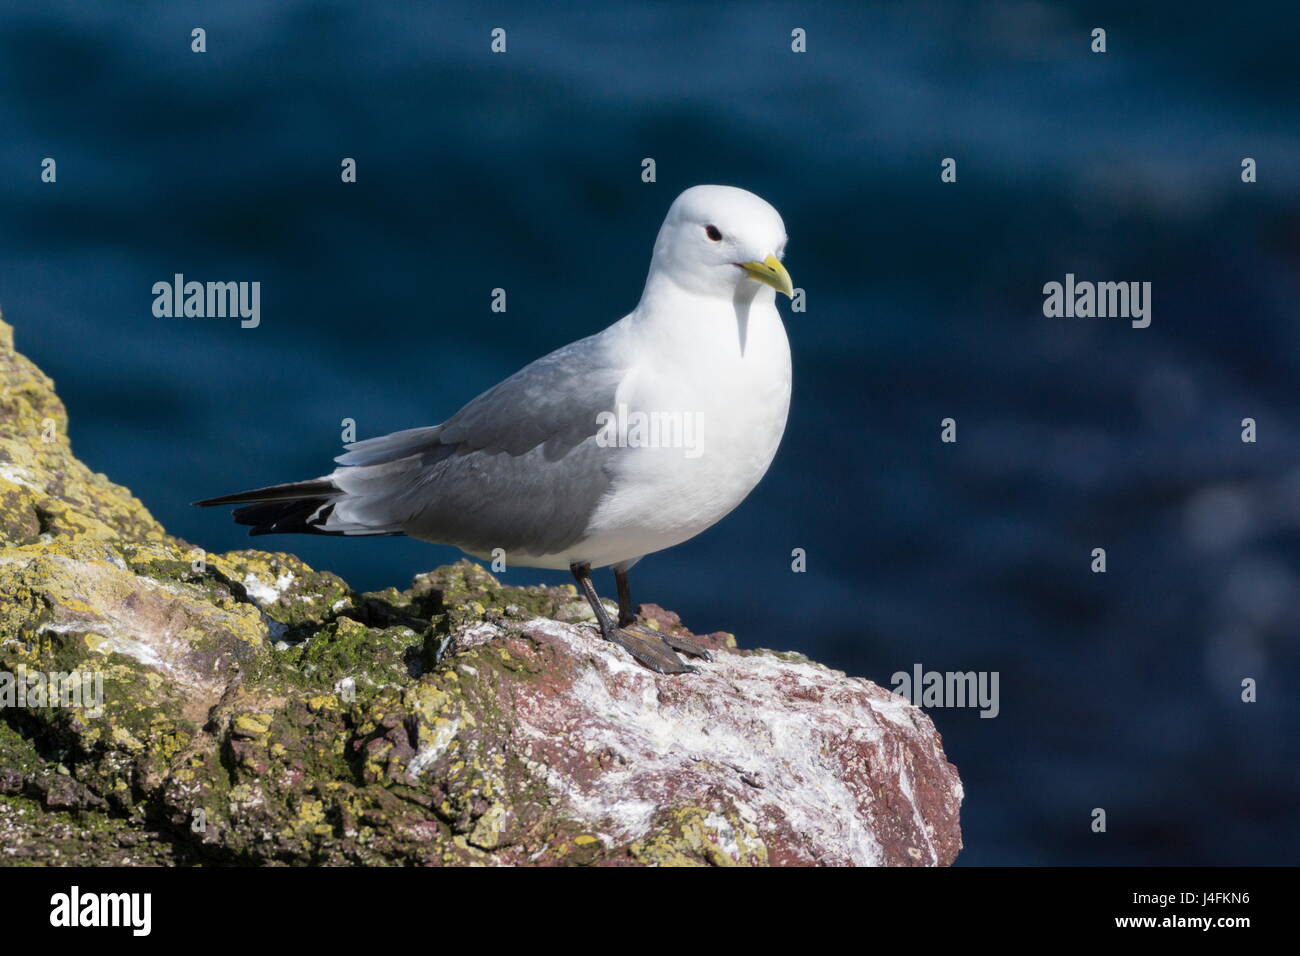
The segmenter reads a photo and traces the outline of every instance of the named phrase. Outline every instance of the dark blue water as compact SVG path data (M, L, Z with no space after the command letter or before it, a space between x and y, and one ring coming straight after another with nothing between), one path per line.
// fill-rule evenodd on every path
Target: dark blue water
M223 514L189 508L195 498L323 472L338 449L341 419L355 418L360 437L441 420L471 396L547 350L608 325L636 304L656 226L679 189L704 181L746 186L782 210L791 239L786 261L809 306L789 319L796 387L787 437L769 476L742 508L705 535L637 566L635 595L678 610L695 630L731 629L744 645L789 648L879 682L910 668L999 671L1001 716L932 710L966 785L964 863L1294 863L1300 860L1300 650L1300 433L1295 400L1300 371L1300 73L1296 7L938 2L870 7L767 3L594 6L251 3L45 4L0 8L0 302L22 348L59 382L79 456L136 492L171 531L215 551L250 544ZM270 539L363 589L397 585L456 553L403 539ZM262 326L242 331L234 319L155 319L151 285L178 272L196 279L262 282ZM1041 287L1065 277L1153 282L1152 323L1043 317ZM515 584L565 577L521 568L506 575ZM507 54L489 53L489 30L507 28ZM359 160L355 186L338 181L343 156ZM1259 703L1239 702L1242 677L1258 680ZM939 182L941 158L958 159L958 183ZM43 157L57 158L58 184L38 181ZM957 419L958 443L939 443L939 421ZM508 289L509 312L489 312L492 288ZM1092 548L1107 548L1107 574L1089 572ZM1095 26L1108 29L1108 53L1088 51ZM808 53L789 52L792 28L807 30ZM1258 419L1258 443L1239 441L1245 416ZM1240 182L1244 156L1258 160L1259 182ZM793 547L808 549L808 572L790 572ZM640 182L641 158L656 158L658 182ZM194 26L207 29L207 54L189 51ZM1089 831L1093 807L1108 811L1107 833Z

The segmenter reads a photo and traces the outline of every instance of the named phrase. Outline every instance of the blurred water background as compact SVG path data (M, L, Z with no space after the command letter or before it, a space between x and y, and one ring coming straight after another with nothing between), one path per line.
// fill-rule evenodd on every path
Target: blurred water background
M914 2L874 5L753 2L712 4L88 3L0 3L0 302L23 350L58 381L79 457L134 490L170 531L214 551L260 544L290 549L363 590L397 584L458 554L406 539L245 538L223 513L189 508L194 498L321 473L338 449L341 419L355 418L360 438L443 419L476 393L548 350L601 328L635 306L662 213L680 188L709 181L749 187L782 211L791 239L786 261L809 306L788 319L796 380L789 429L773 469L747 503L707 534L637 566L634 596L676 609L695 631L733 630L743 645L788 648L881 683L910 668L999 671L1001 715L931 710L966 787L963 863L1300 863L1300 651L1300 438L1295 397L1300 368L1299 6ZM1153 324L1140 331L1121 319L1045 319L1041 287L1070 271L1082 279L1152 281ZM241 331L236 320L154 318L150 286L179 272L198 280L260 280L262 326ZM509 583L563 582L566 575L517 568ZM339 183L343 156L358 158L358 183ZM1258 680L1259 703L1239 702L1241 678ZM44 156L58 159L57 185L38 181ZM941 158L958 159L958 183L939 182ZM491 28L507 29L508 53L489 53ZM959 442L940 444L939 421L956 418ZM488 311L493 287L508 289L509 312ZM1108 549L1107 574L1089 572L1093 547ZM1089 32L1107 29L1108 53L1091 54ZM658 183L640 182L641 158L656 158ZM1107 834L1089 831L1093 807L1107 809ZM1241 183L1240 161L1257 159L1259 182ZM207 29L207 54L189 51L194 26ZM1258 443L1239 441L1245 416L1258 420ZM790 52L792 28L807 30L807 54ZM807 549L808 573L790 572L794 547Z

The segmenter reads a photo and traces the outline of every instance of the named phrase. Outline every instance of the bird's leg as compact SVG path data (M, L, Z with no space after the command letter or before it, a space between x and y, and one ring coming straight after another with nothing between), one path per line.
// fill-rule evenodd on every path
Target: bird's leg
M591 569L589 563L572 564L570 568L596 617L602 636L625 650L641 664L659 673L668 674L695 672L696 669L682 662L667 643L656 636L649 638L615 625L598 596L591 578Z
M708 650L690 641L636 623L636 615L632 606L627 571L616 568L614 572L618 591L619 609L618 623L619 627L641 635L657 637L670 647L683 653L711 661L713 657Z
M630 587L626 570L615 569L614 573L617 587L619 608L618 627L626 627L636 622L636 616L631 604Z

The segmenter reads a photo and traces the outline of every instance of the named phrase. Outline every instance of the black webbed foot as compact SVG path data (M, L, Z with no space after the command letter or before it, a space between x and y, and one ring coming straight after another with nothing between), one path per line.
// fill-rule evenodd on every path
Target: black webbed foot
M651 636L645 636L647 629L611 628L606 638L624 649L641 664L660 674L693 673L697 672L696 668L686 664L675 654L671 646L657 634L650 632Z
M644 637L657 638L671 648L682 653L708 661L713 661L713 656L709 650L689 640L656 630L647 626L639 624L634 624L626 628Z

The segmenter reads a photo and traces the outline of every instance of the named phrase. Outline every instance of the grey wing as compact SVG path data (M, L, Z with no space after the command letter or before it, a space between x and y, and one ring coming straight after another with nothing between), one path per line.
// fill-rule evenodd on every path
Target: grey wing
M609 486L612 449L597 444L598 414L613 408L616 391L626 367L609 361L603 338L595 335L550 353L474 399L441 425L409 430L349 445L331 478L344 494L336 501L325 528L347 534L349 528L397 530L421 539L456 545L471 553L486 554L499 547L512 554L540 555L560 552L580 540L591 515Z

